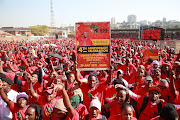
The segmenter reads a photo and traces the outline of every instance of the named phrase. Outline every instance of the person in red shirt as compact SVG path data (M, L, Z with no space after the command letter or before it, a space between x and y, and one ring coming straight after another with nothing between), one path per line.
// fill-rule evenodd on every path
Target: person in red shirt
M153 79L149 76L145 78L144 82L144 86L139 88L140 89L137 89L133 92L136 93L138 95L144 96L144 97L149 95L149 88L153 86Z
M140 65L140 60L139 59L135 59L134 66L135 64L136 69L138 69Z
M43 83L42 79L43 75L42 65L44 65L40 62L38 62L38 65L37 65L39 69L39 72L37 73L35 72L31 75L33 76L27 76L29 77L25 80L27 81L22 81L18 80L18 72L17 72L15 77L14 79L14 83L20 86L21 86L21 90L27 93L28 95L29 93L28 87L29 83L29 80L28 82L29 78L32 80L33 89L39 94L42 94L43 92ZM31 102L29 103L36 103L38 102L34 99L30 97L29 101Z
M101 104L98 98L99 97L94 97L90 104L89 110L90 109L89 111L91 112L87 115L86 115L84 120L96 120L100 119L103 120L107 120L105 116L100 114L101 110Z
M158 85L160 80L161 80L161 71L159 69L155 69L152 75L151 76L153 79L153 85Z
M165 103L166 105L167 103L159 99L161 91L161 89L155 86L150 87L149 90L149 96L145 98L145 97L138 95L137 95L130 90L129 90L125 87L123 85L119 85L118 87L128 90L130 97L134 99L137 103L137 105L141 106L141 108L137 108L136 111L138 114L138 120L150 120L155 117L158 116L158 115L160 111L158 108L158 105L159 107L161 103L161 107L163 107ZM147 102L146 106L143 106L143 104L146 98ZM142 108L142 106L144 107L146 108Z
M104 99L104 97L103 93L104 89L108 86L112 79L112 74L114 69L111 65L111 67L109 71L109 75L106 81L105 82L97 83L96 82L97 80L96 73L90 73L89 78L88 76L88 81L87 83L81 82L81 80L79 78L79 73L76 67L76 65L74 66L75 70L75 78L78 83L78 84L81 89L83 93L83 104L88 108L89 108L90 102L91 101L93 96L97 96L99 99L102 105L103 105L104 101L103 97Z
M164 79L169 78L170 72L170 68L168 64L162 64L161 69L161 78Z
M168 81L165 79L161 79L159 82L158 86L161 90L161 94L160 99L166 100L165 101L170 103L171 101L172 103L172 97L170 92L169 85Z
M89 114L87 109L86 106L81 103L79 102L81 102L81 98L80 95L75 95L71 97L70 98L71 104L73 108L77 111L79 115L79 119L81 119L81 120L85 118L85 116Z
M152 66L149 70L148 72L148 76L151 76L153 73L155 69L160 69L158 68L159 66L159 65L158 61L153 61Z
M17 102L18 103L15 103L7 98L7 96L2 88L3 88L3 84L1 79L0 81L0 95L2 98L7 104L7 105L12 113L13 115L13 119L11 120L18 120L16 119L20 120L24 120L23 119L25 116L25 112L28 106L27 104L28 102L28 95L25 93L19 93L16 98ZM3 79L10 79L8 78L0 78Z
M32 104L27 108L27 109L25 113L25 120L42 120L44 115L43 113L44 113L43 109L40 105Z
M121 108L121 112L122 110L121 114L112 116L109 117L108 120L137 120L136 117L133 117L133 108L130 104L126 103L124 103Z
M50 119L52 115L51 114L53 110L53 108L58 99L55 98L56 94L54 90L53 89L49 89L45 91L45 97L44 94L40 95L37 94L33 88L32 83L32 81L31 80L27 80L29 81L29 91L31 96L32 94L32 97L36 98L37 102L43 107L45 115L44 113L44 120L48 120Z
M128 83L132 85L130 86L134 86L133 89L133 91L142 87L144 84L145 76L144 78L145 74L145 70L144 66L140 65L140 67L138 69L137 73L132 76Z
M91 40L91 39L88 38L87 33L88 32L84 32L82 35L82 37L80 37L77 41L77 45L80 46L92 46L93 44Z
M176 78L175 72L173 70L171 73L170 80L170 84L169 88L172 96L173 98L173 103L178 104L180 104L180 91L178 90L176 90L175 82Z
M179 118L178 112L176 110L174 105L170 104L165 104L160 113L160 115L150 120L178 120Z
M129 95L128 94L126 90L124 90L120 89L117 93L116 97L110 102L104 105L102 108L103 109L107 111L110 111L110 116L121 114L121 109L120 109L123 103L129 103L130 101Z
M127 86L125 85L124 81L121 80L123 79L119 79L117 78L113 81L113 85L110 85L105 89L104 94L104 98L105 102L108 102L106 103L113 101L114 98L119 90L117 87L117 89L115 88L116 84L121 84L127 87L128 87L128 83Z
M120 68L117 67L117 69L121 69L124 73L123 77L126 81L127 79L127 83L128 81L135 72L137 72L137 70L135 66L131 63L130 58L126 58L126 64L120 66Z
M72 106L67 93L65 89L63 84L59 84L61 85L55 85L54 88L55 91L59 92L61 91L63 98L64 99L59 99L56 103L54 107L53 112L55 116L56 117L52 117L52 120L56 119L57 120L79 120L79 115L77 111L72 107L74 106Z
M153 59L151 58L150 58L146 61L148 62L144 62L140 64L143 65L146 69L147 73L151 67L152 61L153 63Z

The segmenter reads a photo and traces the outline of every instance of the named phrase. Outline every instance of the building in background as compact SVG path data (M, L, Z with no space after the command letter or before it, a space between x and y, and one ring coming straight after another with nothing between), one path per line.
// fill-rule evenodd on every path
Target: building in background
M31 34L31 29L30 28L18 27L15 28L11 27L4 27L0 28L0 30L1 30L5 32L9 33L16 36L33 36L32 32Z
M70 30L67 28L63 28L53 27L49 27L50 31L49 32L49 36L48 34L49 37L62 38L67 38L69 33L70 33Z
M116 24L116 21L114 17L112 17L111 20L111 25Z
M128 23L132 24L137 22L137 18L136 15L130 14L132 15L128 15L127 20Z

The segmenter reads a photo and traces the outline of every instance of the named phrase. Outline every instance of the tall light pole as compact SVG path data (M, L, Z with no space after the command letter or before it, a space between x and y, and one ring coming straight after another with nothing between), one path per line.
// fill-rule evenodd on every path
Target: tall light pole
M51 1L51 22L50 26L53 27L54 27L55 23L54 15L53 4L53 0L49 0Z
M53 4L53 0L50 0L51 8L51 14L50 27L51 27L50 30L50 35L52 36L54 32L53 28L55 27L55 22L54 15Z

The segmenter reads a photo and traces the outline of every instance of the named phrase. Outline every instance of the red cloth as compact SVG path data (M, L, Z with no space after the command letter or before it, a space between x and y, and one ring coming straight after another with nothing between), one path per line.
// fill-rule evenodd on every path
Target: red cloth
M89 116L88 120L99 120L97 119L93 118L90 113ZM100 115L99 119L102 119L102 115ZM105 120L107 120L106 117ZM103 120L104 120L104 119L103 118Z
M158 108L156 103L154 104L151 103L150 100L149 100L146 107L142 113L141 114L138 120L149 120L157 116L158 114ZM137 105L136 110L139 112L143 102L144 97L140 97L142 96L138 97L135 99L137 101ZM165 102L161 101L162 105L163 108L164 104L167 104Z
M103 90L108 86L104 83L106 82L99 83L95 83L97 84L92 88L89 87L88 83L83 83L85 82L81 83L80 88L82 90L83 94L83 103L87 108L89 111L89 108L91 100L89 95L87 94L90 93L94 96L97 96L98 97L100 102L101 102L101 104L102 106L104 102L103 99L103 93L104 95Z
M25 118L25 114L26 110L28 107L29 106L25 107L27 108L21 109L17 106L17 103L12 102L11 106L8 106L10 111L11 111L13 115L13 119L11 120L23 120ZM18 119L17 114L17 113L21 114L22 118L20 119Z
M51 111L53 111L54 106L58 100L59 99L55 99L53 103L48 102L46 101L46 97L44 96L38 96L37 100L39 104L43 107L44 113L44 115L43 120L49 120L51 116L49 112L48 111L47 107L51 108Z
M107 119L110 120L122 120L121 117L121 115L113 115L115 116L111 116ZM134 117L133 116L131 120L138 120Z
M78 111L79 117L80 119L84 118L88 113L88 111L85 105L84 105L80 103L76 109L77 113Z

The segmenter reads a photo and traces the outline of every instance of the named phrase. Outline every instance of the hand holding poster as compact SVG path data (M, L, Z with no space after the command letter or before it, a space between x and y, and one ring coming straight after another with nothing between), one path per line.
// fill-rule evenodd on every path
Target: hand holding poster
M110 66L110 22L88 22L86 23L76 23L76 33L77 51L77 64L78 62L77 68L83 70L90 70L95 68L96 70L100 70L109 68Z

